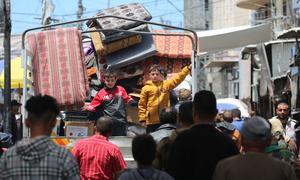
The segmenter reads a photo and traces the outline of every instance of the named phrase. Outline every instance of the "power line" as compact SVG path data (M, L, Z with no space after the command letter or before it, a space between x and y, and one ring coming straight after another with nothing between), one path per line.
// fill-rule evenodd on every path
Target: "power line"
M42 14L32 13L28 13L16 12L12 12L12 14L22 15L29 16L39 16ZM55 14L52 16L74 16L78 14L76 13L72 13L68 14ZM91 11L87 11L82 14L87 14L94 13L98 12L98 10L95 10Z
M24 23L31 24L41 24L38 22L27 21L19 20L12 20L12 22Z
M176 14L180 13L180 14L184 15L184 11L192 10L193 9L202 7L205 5L201 5L195 6L181 10L172 2L169 0L154 0L141 3L141 4L145 5L165 1L167 3L168 3L173 6L176 10L175 12L170 12L154 16L153 17L153 18L162 17L167 15ZM34 13L30 13L16 12L12 12L12 14L22 15L29 16L40 16L40 14ZM69 14L55 14L52 16L59 16L64 17L71 16L75 16L78 14L76 13L71 13ZM95 13L99 11L100 10L93 10L91 11L87 11L82 14L84 15L92 13ZM223 1L221 0L218 0L208 3L210 5Z
M176 5L169 0L166 1L170 4L172 5L170 6L173 6L177 11L183 15L184 15L182 11L178 8L177 7Z
M178 12L178 10L171 12L165 13L160 15L154 16L152 17L155 18L162 17L168 15L175 14L179 14L177 13L183 14L183 11L188 10L194 9L196 8L203 7L206 5L199 5L195 6L192 6L194 7L183 9L185 10L179 10ZM217 1L210 2L209 5L213 5L214 4L219 3L223 0L215 0ZM224 18L221 20L226 20L231 18ZM237 16L235 17L240 17L240 18L243 16ZM265 10L261 10L264 11L268 11L267 9ZM244 17L249 15L243 15ZM219 21L218 19L217 21Z
M64 11L62 12L66 12L65 8L63 6L60 2L60 0L56 0L55 3L56 4L57 3L59 8L60 8Z
M40 14L34 13L29 13L15 12L10 13L13 14L21 15L32 16L40 16Z
M36 13L32 13L16 12L12 12L12 14L20 15L31 16L40 16L41 14ZM74 16L78 14L76 13L71 13L67 14L53 14L53 16ZM97 10L86 11L82 14L85 14L96 13L100 11L102 9ZM153 3L157 1L149 1L141 4L144 4L149 3ZM163 1L165 0L161 0Z
M184 16L184 14L179 8L178 9L176 5L169 0L167 0L169 4L171 4L178 12ZM193 23L190 19L186 19L188 20L190 24L194 24ZM205 21L205 19L201 17L201 19Z
M180 12L179 11L175 11L162 14L161 15L153 16L153 18L164 16L173 14L182 13L184 13L185 10L190 10L202 7L206 6L204 5L196 5L198 6L194 6L190 8L185 8L187 9L180 10ZM209 4L210 5L221 2L222 1L224 0L217 0L215 1L207 4Z

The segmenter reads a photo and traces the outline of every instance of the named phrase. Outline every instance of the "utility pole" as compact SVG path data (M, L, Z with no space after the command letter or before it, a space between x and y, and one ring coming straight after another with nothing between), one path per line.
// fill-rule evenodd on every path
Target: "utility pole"
M77 15L77 19L81 19L81 18L83 14L83 10L84 8L83 7L82 0L78 0L78 8ZM79 23L78 24L78 29L82 29L82 25L83 27L82 22L81 22Z
M270 0L270 4L271 16L271 20L273 35L273 40L275 37L275 31L277 30L277 26L276 11L276 6L275 6L276 4L276 0Z
M53 0L43 0L42 3L42 12L43 10L41 21L42 19L42 25L46 25L50 24L52 19L51 20L51 16L55 8L55 6L52 1Z
M4 48L4 132L9 133L13 132L12 131L11 126L11 71L10 67L11 67L10 61L11 57L11 51L10 53L11 48L10 43L11 39L11 29L10 8L10 0L2 0L1 3L1 7L3 12L4 18L4 40L3 44Z
M110 0L107 0L107 8L110 8Z

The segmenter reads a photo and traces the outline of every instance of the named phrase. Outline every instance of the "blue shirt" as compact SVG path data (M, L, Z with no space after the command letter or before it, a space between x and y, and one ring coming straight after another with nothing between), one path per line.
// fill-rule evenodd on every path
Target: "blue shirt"
M232 123L236 128L238 131L241 131L244 121L241 119L237 120L234 120Z

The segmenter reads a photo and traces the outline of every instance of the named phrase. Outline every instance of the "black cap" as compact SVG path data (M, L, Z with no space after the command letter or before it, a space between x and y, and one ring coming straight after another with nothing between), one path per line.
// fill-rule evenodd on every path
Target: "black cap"
M16 100L12 100L11 102L11 106L20 106L23 105Z

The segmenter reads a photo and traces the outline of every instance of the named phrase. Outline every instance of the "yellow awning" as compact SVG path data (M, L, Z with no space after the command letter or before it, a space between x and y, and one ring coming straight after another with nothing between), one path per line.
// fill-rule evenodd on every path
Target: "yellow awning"
M16 58L12 60L11 61L11 87L12 89L21 88L23 87L23 77L24 71L22 65L22 59L19 57ZM3 88L4 88L4 69L1 73L0 78L0 87Z

